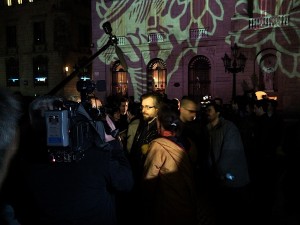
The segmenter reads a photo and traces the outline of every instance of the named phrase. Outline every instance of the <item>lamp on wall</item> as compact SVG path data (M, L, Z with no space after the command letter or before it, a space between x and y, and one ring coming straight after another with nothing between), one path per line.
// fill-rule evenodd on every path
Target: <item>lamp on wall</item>
M67 66L64 67L65 75L67 76L68 75L69 67Z
M232 95L232 99L234 99L236 95L236 74L240 72L244 72L245 65L247 60L247 58L241 52L238 56L239 50L239 48L235 42L234 46L231 46L231 54L233 58L232 60L226 53L222 59L224 64L225 70L225 72L232 73L233 78Z

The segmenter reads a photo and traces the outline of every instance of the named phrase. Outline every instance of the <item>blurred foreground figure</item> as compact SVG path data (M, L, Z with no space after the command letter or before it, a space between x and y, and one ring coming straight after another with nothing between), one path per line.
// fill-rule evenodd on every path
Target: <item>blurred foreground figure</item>
M13 224L17 225L18 223L14 216L14 210L4 197L5 194L3 190L4 182L9 170L11 163L10 163L12 159L15 155L17 151L19 144L19 122L21 115L21 105L16 96L9 90L0 87L0 224L4 225L9 224Z
M116 225L117 223L115 200L116 193L130 191L133 185L133 178L129 163L119 142L115 140L108 142L103 141L105 135L101 134L105 132L101 121L94 121L87 113L82 105L78 103L78 108L73 112L76 116L72 117L73 125L70 129L77 129L77 137L69 142L73 145L80 144L77 151L81 154L71 154L61 149L52 148L52 154L49 159L49 147L47 144L47 127L45 116L48 119L46 112L57 109L55 105L59 99L51 96L44 96L33 101L29 106L30 118L30 134L23 149L21 170L22 174L22 185L23 195L18 204L18 216L22 225L65 225L69 224L76 225L97 225L101 224L110 225ZM68 157L76 160L68 161L63 160ZM100 132L95 127L101 128Z
M14 95L8 90L1 88L0 91L0 189L1 187L7 172L9 165L10 161L16 152L18 146L19 140L19 121L21 114L21 107L20 103Z

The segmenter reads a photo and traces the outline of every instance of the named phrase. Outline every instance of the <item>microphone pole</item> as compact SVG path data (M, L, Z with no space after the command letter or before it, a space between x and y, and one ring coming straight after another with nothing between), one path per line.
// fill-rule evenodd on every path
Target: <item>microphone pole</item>
M109 39L107 43L99 50L93 55L87 59L87 61L81 65L68 76L63 80L56 86L51 90L48 93L48 95L53 95L55 94L70 81L73 79L80 70L81 69L86 67L98 56L112 45L115 47L116 53L121 62L122 66L127 70L127 66L126 62L124 58L124 55L122 51L118 46L118 40L116 36L112 34L112 30L110 22L105 22L102 26L105 32L105 33L109 35Z
M103 52L107 49L110 47L108 46L114 45L115 39L114 41L114 36L110 36L110 37L107 43L93 55L87 59L87 61L74 70L72 73L63 80L56 86L51 90L49 91L47 95L54 95L63 87L69 82L77 75L80 70L81 69L86 67L97 57Z
M110 22L108 22L108 21L104 23L103 26L102 26L105 32L105 33L109 35L111 40L112 40L112 45L114 46L116 55L119 59L122 66L127 72L128 68L126 61L124 57L124 54L118 45L118 40L116 36L112 34L112 28Z

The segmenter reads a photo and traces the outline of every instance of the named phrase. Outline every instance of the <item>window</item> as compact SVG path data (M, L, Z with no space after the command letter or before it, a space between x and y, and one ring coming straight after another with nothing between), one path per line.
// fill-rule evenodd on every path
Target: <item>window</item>
M48 84L48 60L47 58L42 56L39 56L33 59L33 80L34 86L47 86Z
M278 61L277 56L271 53L270 53L263 56L260 61L259 90L262 90L268 93L273 92L278 92L278 75L276 75L276 71L278 67Z
M193 58L192 58L189 64L188 77L188 95L194 98L195 101L199 101L203 99L204 96L209 96L210 94L210 68L211 68L209 60L207 57L200 55Z
M253 0L248 0L248 3L247 10L249 18L253 18Z
M153 69L153 81L154 85L153 89L155 92L159 92L164 93L166 88L166 70L157 65L156 68Z
M7 60L6 61L6 76L7 86L9 87L20 86L20 82L19 67L19 62L15 58L11 58Z
M150 92L152 91L157 92L164 94L166 91L167 82L167 78L166 65L164 61L160 59L154 59L149 63L148 67L147 78L147 91Z
M123 96L128 96L128 84L127 71L125 71L120 62L120 60L119 60L117 61L116 61L112 69L112 90L113 94L115 94Z
M275 0L259 0L259 7L261 14L262 15L267 16L271 15L275 16L276 15L280 15L281 13L281 9L277 7L282 7L282 2Z
M78 58L77 64L75 69L77 70L79 69L80 71L79 76L83 78L83 79L87 79L91 78L92 70L92 64L88 64L86 67L86 65L89 60L89 58L85 56L83 57Z
M54 21L54 48L57 50L64 50L67 48L68 44L68 27L66 21L60 18L56 18Z
M91 34L90 27L91 26L87 25L80 24L79 27L79 46L82 47L90 47L91 42L90 40Z
M6 44L8 48L13 48L17 47L17 41L16 26L7 26L6 29Z
M45 44L45 23L43 22L36 22L32 25L34 26L33 29L33 34L34 40L33 40L35 45L40 45Z

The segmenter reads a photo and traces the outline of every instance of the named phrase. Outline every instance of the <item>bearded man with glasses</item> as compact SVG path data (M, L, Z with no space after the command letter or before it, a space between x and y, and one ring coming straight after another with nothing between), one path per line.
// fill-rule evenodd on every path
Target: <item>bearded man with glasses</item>
M127 219L123 217L123 221L127 221L133 223L140 223L139 219L139 215L141 216L143 212L141 207L142 203L141 192L141 188L140 184L141 182L144 164L145 161L149 143L154 139L158 137L158 133L156 121L157 115L159 108L160 104L162 101L162 96L156 93L147 93L142 95L140 99L141 111L142 116L140 120L139 125L135 134L133 141L132 146L129 152L129 158L131 165L135 181L135 183L130 200L127 201L127 208L130 212L128 212ZM132 212L134 212L135 216L132 216Z
M142 118L141 120L133 141L132 147L130 152L132 165L136 179L140 179L142 174L145 157L148 149L148 145L152 140L158 136L158 133L156 125L156 119L158 111L159 106L162 100L160 95L155 93L146 93L141 96L141 108Z

